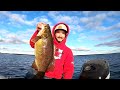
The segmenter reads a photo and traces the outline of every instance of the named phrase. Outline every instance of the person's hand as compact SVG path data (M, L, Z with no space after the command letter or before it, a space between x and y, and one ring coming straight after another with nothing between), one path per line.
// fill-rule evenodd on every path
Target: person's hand
M44 27L45 23L41 22L40 21L37 25L36 29L39 31Z

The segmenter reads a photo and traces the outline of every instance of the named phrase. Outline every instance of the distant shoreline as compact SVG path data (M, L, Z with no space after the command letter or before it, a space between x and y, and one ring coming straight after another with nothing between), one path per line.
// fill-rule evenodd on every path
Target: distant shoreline
M101 55L112 54L116 54L120 53L120 52L116 52L118 53L111 53L99 54L92 54L80 55L73 55L76 56L81 56L94 55ZM30 55L34 56L34 54L28 54L16 53L4 53L0 52L0 54L8 54L21 55Z
M92 54L80 55L73 55L76 56L82 56L93 55L102 55L113 54L119 54L120 52L116 52L118 53L110 53L98 54Z
M0 51L0 54L9 54L20 55L30 55L34 56L34 54L27 54L15 53L1 53Z

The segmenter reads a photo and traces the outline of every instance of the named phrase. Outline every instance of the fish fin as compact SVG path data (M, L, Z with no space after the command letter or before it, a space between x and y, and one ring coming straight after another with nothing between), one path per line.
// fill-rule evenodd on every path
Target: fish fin
M38 70L37 66L35 62L35 59L32 64L32 68L35 68L33 69Z
M38 71L36 75L34 75L33 79L44 79L45 72Z
M35 43L40 39L42 38L40 36L36 36L36 37L31 40L31 41Z

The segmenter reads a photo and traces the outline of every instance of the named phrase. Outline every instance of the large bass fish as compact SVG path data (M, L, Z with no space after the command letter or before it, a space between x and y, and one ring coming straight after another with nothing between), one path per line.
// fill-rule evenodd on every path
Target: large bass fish
M32 65L32 69L33 67L36 72L32 78L33 79L43 79L44 76L46 71L50 65L54 58L54 52L53 39L51 34L51 30L49 24L45 24L44 26L43 24L43 27L39 32L37 35L38 36L34 39L35 43L35 49L34 53L35 55L35 59Z

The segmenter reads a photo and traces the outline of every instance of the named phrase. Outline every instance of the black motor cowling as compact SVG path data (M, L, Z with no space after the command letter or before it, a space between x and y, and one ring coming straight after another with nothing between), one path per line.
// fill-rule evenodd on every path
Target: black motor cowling
M83 64L79 78L80 79L109 79L110 77L109 62L108 64L107 60L101 60L103 59L99 60L90 60Z

